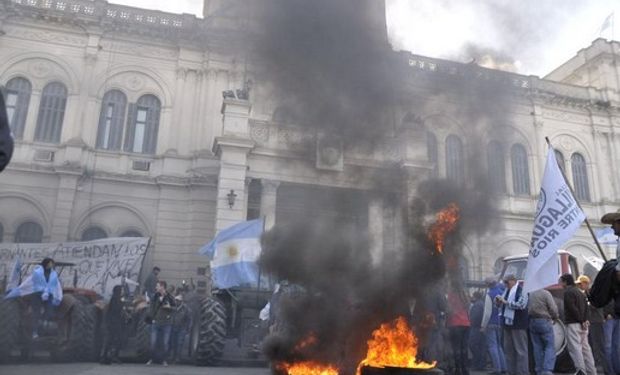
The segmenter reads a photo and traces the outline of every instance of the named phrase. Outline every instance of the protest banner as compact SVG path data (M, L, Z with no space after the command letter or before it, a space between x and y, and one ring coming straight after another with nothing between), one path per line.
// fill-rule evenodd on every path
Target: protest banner
M38 263L48 256L58 262L75 264L63 268L59 276L64 287L72 287L77 280L76 287L93 290L108 299L111 294L112 288L116 285L121 284L123 277L138 282L144 258L150 242L149 238L135 237L137 238L109 238L85 242L41 243L22 244L18 243L0 243L0 280L8 279L11 275L14 266L18 260L22 264L21 269L27 273L31 272L34 267L33 263ZM22 280L27 275L22 274Z

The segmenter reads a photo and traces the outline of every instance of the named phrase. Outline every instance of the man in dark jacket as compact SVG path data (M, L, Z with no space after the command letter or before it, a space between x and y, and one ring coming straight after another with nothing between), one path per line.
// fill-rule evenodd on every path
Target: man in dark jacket
M588 315L588 302L585 295L575 284L573 276L569 274L565 274L560 277L559 283L565 288L564 299L564 320L566 325L567 345L569 353L577 371L577 375L596 375L597 373L592 351L588 341L588 330L589 326Z
M172 362L174 363L179 362L186 334L188 333L191 326L191 312L187 305L183 301L183 295L178 295L175 297L176 305L176 309L173 318L173 325L171 337Z
M486 339L483 332L481 331L481 327L484 311L484 301L483 294L477 290L473 295L472 302L469 312L471 327L470 325L469 347L472 354L471 369L477 371L485 370L487 357L486 343Z
M14 144L9 125L9 120L7 114L4 98L2 92L4 90L0 90L0 172L2 172L8 164L12 156Z
M151 354L151 358L146 365L151 365L156 356L158 340L163 343L163 356L162 363L165 367L168 365L166 360L169 349L170 338L172 329L175 301L173 297L167 292L167 283L161 280L156 283L156 292L150 303L150 316L152 320L151 327L151 339L150 344Z

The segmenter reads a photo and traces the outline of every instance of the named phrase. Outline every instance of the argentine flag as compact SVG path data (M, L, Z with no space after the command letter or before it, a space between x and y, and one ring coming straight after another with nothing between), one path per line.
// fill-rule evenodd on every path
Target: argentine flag
M219 232L213 240L199 250L199 254L209 256L211 263L211 268L214 286L221 289L225 289L248 284L256 286L259 278L259 270L257 262L261 252L260 238L263 232L263 219L257 219L236 224Z
M45 302L51 299L52 304L56 306L60 305L63 297L63 290L56 271L52 270L49 276L49 280L45 279L43 267L41 265L37 265L34 269L31 275L26 278L20 285L9 290L4 298L8 299L20 297L40 292L42 293L42 298Z
M613 229L610 227L605 227L607 228L600 229L594 232L600 244L611 245L616 245L618 242L618 238L614 233Z

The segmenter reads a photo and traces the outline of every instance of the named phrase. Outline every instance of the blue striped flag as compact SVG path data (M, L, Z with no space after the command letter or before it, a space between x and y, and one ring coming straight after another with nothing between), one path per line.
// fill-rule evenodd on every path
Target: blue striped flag
M206 255L210 257L214 286L221 289L225 289L237 286L247 285L256 286L258 282L259 274L259 268L257 262L261 252L260 238L263 232L263 219L257 219L236 224L221 231L211 242L204 246L199 250L199 254Z

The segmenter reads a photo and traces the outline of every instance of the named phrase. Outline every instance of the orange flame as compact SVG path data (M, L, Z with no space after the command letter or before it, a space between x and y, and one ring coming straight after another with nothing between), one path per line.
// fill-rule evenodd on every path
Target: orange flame
M445 238L448 234L454 230L459 219L459 206L455 203L450 203L447 207L443 209L436 214L436 221L430 227L428 233L429 239L435 243L435 246L438 253L442 253L444 248Z
M277 366L279 370L284 371L289 375L338 375L339 372L337 367L328 364L324 364L314 361L302 361L304 362L290 363L281 363Z
M368 347L366 358L358 364L357 374L360 375L362 366L367 366L380 368L387 367L413 368L420 369L430 369L435 367L436 363L430 363L420 362L416 359L418 346L417 339L413 333L404 317L400 317L391 323L385 323L373 332L372 337L367 343Z

